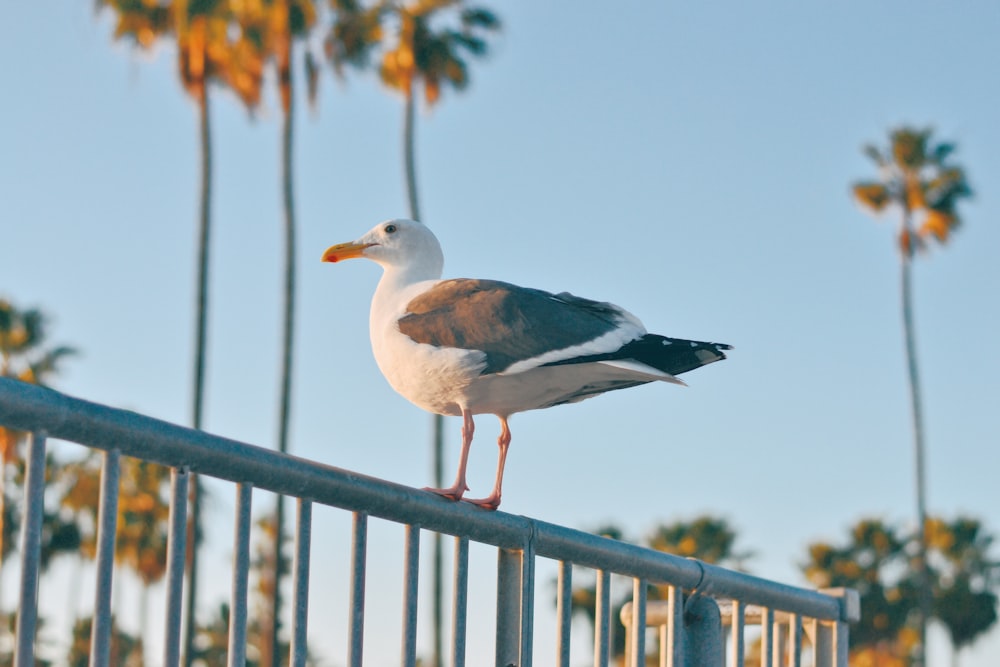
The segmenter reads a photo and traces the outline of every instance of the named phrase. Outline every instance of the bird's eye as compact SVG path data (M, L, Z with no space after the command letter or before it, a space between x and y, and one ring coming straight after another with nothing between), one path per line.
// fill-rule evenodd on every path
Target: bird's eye
M390 234L394 234L397 230L397 226L394 224L388 224L384 229L385 233Z

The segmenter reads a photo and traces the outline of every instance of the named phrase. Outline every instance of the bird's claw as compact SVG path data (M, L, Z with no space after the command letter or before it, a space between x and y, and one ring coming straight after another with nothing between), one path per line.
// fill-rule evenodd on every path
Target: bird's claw
M452 486L454 487L444 488L424 487L423 490L449 499L455 501L462 500L465 492L469 490L467 486Z
M463 498L462 501L468 503L489 511L495 511L498 509L501 500L500 496L494 496L492 495L488 497L479 499L473 499Z

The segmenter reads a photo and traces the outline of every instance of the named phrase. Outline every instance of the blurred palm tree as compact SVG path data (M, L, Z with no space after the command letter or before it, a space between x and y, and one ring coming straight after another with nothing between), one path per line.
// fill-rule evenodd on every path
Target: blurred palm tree
M998 597L996 592L1000 584L1000 564L991 553L994 536L987 533L979 520L971 517L960 516L950 522L939 518L932 518L928 521L927 530L932 572L934 572L934 614L947 628L952 647L952 666L957 667L960 651L974 642L996 624Z
M807 579L816 587L849 587L858 591L861 603L861 620L850 629L850 661L852 665L883 664L907 667L916 663L920 654L914 651L921 639L912 619L920 610L920 575L916 555L922 532L928 539L933 614L948 630L953 649L953 664L957 665L960 650L974 642L997 622L997 589L1000 585L1000 565L990 553L994 539L977 519L961 516L951 521L930 517L924 529L905 536L894 526L878 519L864 519L852 526L847 543L839 546L820 541L809 546L809 561L802 567Z
M469 7L461 0L417 0L411 3L387 2L384 10L399 23L395 46L384 51L380 71L381 79L386 86L401 93L404 98L404 159L407 191L411 219L421 220L416 179L415 154L415 103L416 89L422 85L426 104L431 107L438 102L444 87L448 85L461 92L469 83L467 56L484 57L488 51L487 34L500 30L500 20L493 11L481 7ZM435 30L432 24L445 19L446 10L457 11L458 27L445 27Z
M499 16L485 7L471 7L461 0L416 0L410 3L387 1L381 4L385 13L397 23L396 44L383 52L380 70L381 81L389 88L402 93L404 100L404 122L403 143L405 178L410 218L424 222L419 203L415 158L415 99L418 87L422 86L425 100L429 108L438 102L444 87L449 86L459 91L464 90L469 84L467 57L485 57L488 51L487 35L498 31L501 26ZM442 536L435 534L433 568L434 640L432 666L439 667L442 663ZM443 417L435 414L432 418L432 444L434 464L434 485L439 488L444 487L443 438ZM457 16L457 27L431 25L448 19L449 10Z
M357 0L328 0L332 11L332 17L323 40L325 54L331 65L336 76L340 79L345 78L347 67L362 71L369 68L374 50L382 43L384 32L382 23L385 15L385 11L382 1L366 5ZM316 89L314 83L310 89L310 99L314 101ZM307 71L316 72L315 61L311 66L307 59ZM310 75L310 81L314 81L316 77Z
M281 383L278 444L279 451L288 452L294 339L295 285L296 262L295 247L296 234L293 181L294 96L293 83L293 45L295 40L304 40L317 18L312 3L299 0L285 0L275 4L280 7L274 29L275 40L272 52L275 58L283 116L281 165L285 243L284 309L281 360ZM286 569L283 551L285 515L283 497L276 498L275 527L276 536L273 542L274 568L273 572L274 582L271 600L270 627L262 630L261 666L266 667L280 665L280 641L281 581Z
M58 369L63 359L75 353L73 348L61 345L50 347L46 340L46 317L39 309L21 310L8 301L0 299L0 377L11 378L25 382L45 386ZM15 512L11 500L23 497L19 490L23 484L24 464L21 452L27 434L0 426L0 569L5 558L15 547L14 541L19 513ZM65 539L72 526L61 521L59 516L45 513L46 535ZM43 548L43 556L47 559L51 548Z
M282 640L277 647L278 655L273 663L268 662L270 658L261 652L262 647L266 648L270 640L267 636L273 630L270 617L276 581L273 543L277 538L275 513L267 513L254 522L253 549L249 572L251 584L247 628L247 667L261 667L266 664L289 665L290 644ZM228 633L231 610L228 603L218 605L216 614L208 624L199 626L195 647L195 659L207 665L224 665L228 654ZM312 666L318 664L314 656L306 654L306 665Z
M280 452L287 452L289 439L295 320L296 233L293 172L295 77L294 72L295 42L306 40L317 20L317 8L311 0L263 0L242 4L237 16L242 32L250 37L264 63L273 63L282 113L281 176L284 241L283 303L279 407L277 447ZM279 539L274 545L278 583L274 589L271 632L264 635L271 637L261 649L262 665L277 664L276 652L280 627L281 592L280 581L283 557ZM315 91L316 61L307 49L305 61L309 91ZM277 529L279 536L284 534L284 500L279 496L276 501ZM259 91L247 105L252 108L259 100Z
M862 619L851 627L849 639L851 664L864 664L865 659L877 664L911 665L911 654L919 636L908 624L912 611L917 605L917 590L911 573L906 572L907 538L901 535L897 527L878 519L863 519L851 527L847 543L839 546L824 542L809 544L809 559L802 568L809 582L818 588L847 587L859 591Z
M148 601L149 589L165 576L167 565L167 541L169 529L169 498L170 468L148 461L122 456L115 549L115 561L133 571L143 587L138 618L139 631L132 650L135 658L142 664L143 638L147 636ZM100 480L101 456L93 451L86 458L66 465L60 472L56 486L66 489L60 499L61 506L68 514L79 517L86 516L84 533L80 545L80 555L91 560L96 557L96 531Z
M695 558L708 563L721 565L743 570L744 562L752 556L752 552L744 551L738 552L734 550L736 531L725 518L708 515L701 515L690 521L679 520L669 524L662 524L656 527L647 539L647 545L656 550L685 557Z
M136 650L141 644L141 640L122 631L118 625L116 617L112 616L111 623L112 627L109 660L110 665L125 667L140 667L144 664ZM93 618L89 616L76 620L73 626L71 642L66 660L68 667L89 667Z
M0 665L13 665L15 654L14 638L16 631L18 612L14 611L9 613L0 612ZM37 653L49 653L41 647L51 644L51 641L46 639L44 628L46 624L45 619L39 616L36 621L38 626L36 632L35 649ZM35 655L33 667L52 667L53 662L42 657Z
M210 255L212 180L212 150L210 112L210 92L212 83L225 85L247 104L255 104L259 94L263 68L260 52L253 40L234 23L232 3L226 0L169 0L165 2L149 2L145 0L97 0L99 7L108 7L116 16L115 39L130 39L138 48L149 49L164 37L176 40L178 71L183 87L197 106L200 162L195 325L192 401L192 426L200 430L203 424L209 303L208 294ZM201 486L196 475L191 475L187 566L189 571L185 639L185 647L189 648L197 599L198 567L198 547L201 535Z
M897 242L901 259L901 303L909 383L914 446L917 507L917 526L925 526L927 522L924 431L913 314L911 264L916 252L925 249L934 242L945 245L960 222L958 203L972 194L963 169L948 160L956 148L954 143L934 143L931 130L902 127L891 131L889 145L885 150L870 144L864 148L864 153L875 162L880 171L879 180L859 182L853 185L854 196L863 207L876 214L891 211L898 216ZM924 535L919 540L917 561L920 601L916 622L919 637L918 664L923 665L927 620L931 612L932 593L926 559L927 539Z
M657 525L645 541L645 545L659 551L685 557L693 558L709 563L743 569L743 562L753 555L747 551L738 552L734 550L736 532L725 518L703 515L690 520L678 520L671 523ZM621 620L621 610L631 595L630 591L611 606L611 649L613 658L619 658L625 655L626 634ZM572 611L587 618L593 628L596 615L596 585L573 588L572 597ZM624 540L624 534L619 526L611 524L594 531L598 535L617 540ZM649 599L666 599L668 586L650 585L648 589Z

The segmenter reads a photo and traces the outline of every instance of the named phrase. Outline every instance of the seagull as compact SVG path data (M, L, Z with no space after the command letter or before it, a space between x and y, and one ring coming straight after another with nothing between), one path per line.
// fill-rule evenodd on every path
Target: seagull
M493 280L463 278L442 280L443 254L438 240L428 227L417 221L398 219L382 222L356 240L331 246L321 255L324 263L364 257L379 264L384 270L372 299L369 326L373 354L384 377L396 391L418 407L435 414L463 417L460 457L455 481L450 487L424 489L453 500L462 500L492 511L500 506L505 461L512 436L507 422L512 414L580 401L611 391L659 381L682 385L686 384L675 376L725 358L729 345L678 339L648 333L638 318L617 305L581 298L565 292L556 294ZM475 428L473 415L492 414L500 420L499 452L494 486L488 497L465 499L467 463Z

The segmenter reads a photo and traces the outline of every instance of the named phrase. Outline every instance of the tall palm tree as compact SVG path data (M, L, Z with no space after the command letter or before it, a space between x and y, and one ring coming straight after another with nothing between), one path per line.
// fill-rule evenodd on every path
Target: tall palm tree
M380 70L381 79L386 86L404 95L404 136L403 140L405 175L410 214L413 219L421 220L416 179L415 150L415 102L416 88L422 85L426 103L431 106L437 103L445 86L450 86L457 90L464 90L469 84L468 66L465 59L469 56L482 57L488 53L486 34L500 30L500 20L492 10L479 7L469 7L461 0L418 0L410 4L387 2L386 11L398 21L398 36L395 46L384 53ZM430 25L447 9L458 10L458 28L446 27L436 31Z
M417 183L415 149L415 107L416 87L422 86L427 105L432 106L438 102L445 85L461 91L469 84L467 56L482 57L488 53L486 34L500 30L500 20L493 11L480 7L469 7L461 0L416 0L411 3L387 2L383 5L385 12L399 23L396 45L384 52L380 70L381 79L386 86L401 93L404 98L403 146L405 179L410 219L425 222L420 210ZM438 667L442 664L442 536L435 534L433 568L433 666ZM432 440L435 486L444 487L443 417L435 414L432 418ZM436 30L430 25L447 10L457 10L458 28L448 27Z
M274 33L275 39L273 53L275 58L282 109L282 143L281 166L282 194L285 239L281 382L279 416L278 449L282 452L288 452L294 340L295 286L296 261L295 246L296 235L293 180L294 99L293 78L293 48L295 40L305 38L317 19L313 3L303 0L284 0L275 4L279 8ZM274 583L270 633L264 632L265 647L262 651L262 663L265 667L279 665L281 590L281 580L285 567L283 550L285 514L283 498L278 496L275 517L276 538L274 542Z
M282 116L281 160L280 164L284 237L281 358L277 447L280 452L288 452L294 346L295 316L296 235L293 168L294 128L294 50L295 42L305 40L317 21L317 10L313 0L268 0L257 3L240 3L235 16L242 32L261 63L274 63ZM277 664L276 657L281 602L280 585L275 585L270 633L264 633L265 645L261 647L262 665ZM284 535L284 500L278 497L276 511L277 535ZM259 103L260 78L254 80L254 94L243 98L251 109ZM283 568L282 540L275 541L275 565L279 574ZM314 61L310 55L305 61L311 91L315 75Z
M247 103L252 103L259 94L262 66L258 51L245 33L239 32L233 37L233 18L231 4L223 0L200 2L173 0L163 3L138 0L98 0L98 5L109 7L116 16L115 39L128 38L139 48L150 49L161 37L176 39L179 75L185 90L197 105L200 160L195 315L195 340L192 379L191 424L197 430L203 426L206 363L211 226L212 152L210 113L210 83L224 83ZM188 591L185 633L185 656L190 654L197 597L198 569L198 544L200 540L201 490L197 477L193 475L190 484L191 497L188 530Z
M236 32L237 38L231 38L234 19L229 3L217 0L208 2L189 2L185 0L173 0L173 25L178 48L178 68L184 88L198 107L200 168L196 298L196 338L193 367L192 410L192 427L201 429L203 424L206 364L211 225L212 169L212 151L210 113L210 83L225 83L247 104L254 104L258 100L263 67L258 52L243 32ZM190 482L190 512L187 542L188 591L184 632L185 664L190 665L196 623L201 533L202 488L197 475L192 475Z
M898 217L897 241L901 259L901 303L908 376L914 449L917 519L920 535L916 564L920 593L920 600L916 623L919 640L917 663L924 664L927 621L931 613L932 593L927 563L927 541L924 528L927 520L924 428L913 315L911 264L917 252L925 249L934 242L944 245L959 225L958 202L972 194L962 168L948 162L956 146L951 143L934 143L931 130L902 127L891 132L889 145L885 150L869 144L863 151L879 166L879 180L858 182L853 187L853 193L862 206L876 214L892 210Z
M175 1L178 7L175 20L181 78L189 94L198 105L201 167L199 222L196 341L192 406L192 425L199 430L203 423L207 335L209 252L210 248L212 160L209 102L211 83L223 84L251 109L259 102L263 73L263 56L254 36L246 31L238 20L236 9L247 5L217 0L206 2ZM186 666L192 663L196 621L202 490L197 475L192 475L190 482L191 505L187 539L189 580L184 631L184 658Z

